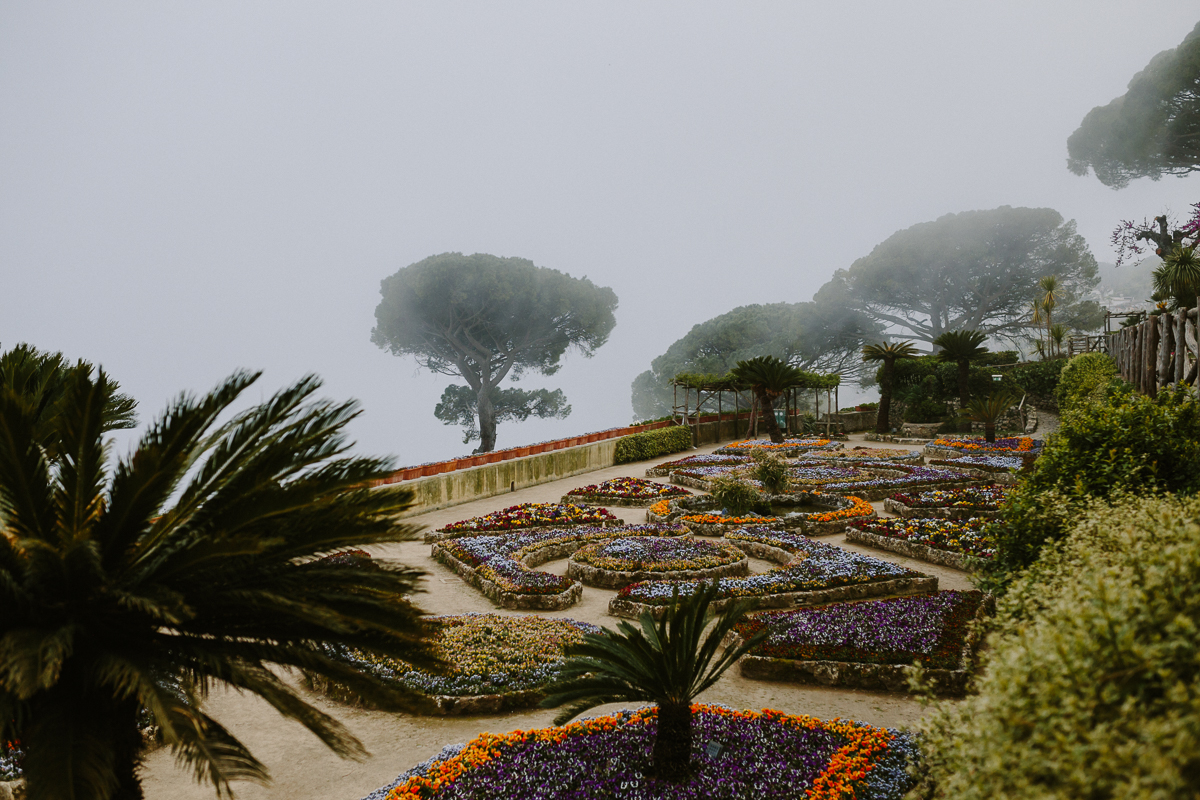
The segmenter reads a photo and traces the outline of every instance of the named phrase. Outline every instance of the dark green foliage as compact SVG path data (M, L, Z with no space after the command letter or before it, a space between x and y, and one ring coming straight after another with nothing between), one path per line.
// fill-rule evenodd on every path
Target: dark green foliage
M411 491L393 488L370 490L367 483L391 474L392 461L348 456L344 428L358 413L356 404L312 400L321 382L311 376L218 425L218 420L258 376L237 373L206 396L182 395L150 426L130 456L111 464L103 435L112 382L82 365L67 371L53 425L61 456L52 462L38 440L44 419L30 396L0 385L0 739L19 739L26 750L24 768L29 798L124 799L142 796L137 771L143 745L137 726L148 716L181 765L227 794L231 780L267 780L266 769L233 734L203 711L203 700L215 685L257 695L287 718L300 722L340 756L361 757L365 749L340 723L305 701L281 674L291 669L335 683L371 702L394 708L414 707L421 699L330 659L324 644L343 645L439 668L427 649L419 611L404 598L414 590L420 572L384 562L372 569L314 557L348 546L406 540L415 530L395 523L394 516L411 504Z
M967 416L971 421L984 423L985 428L985 440L990 443L995 441L997 422L1019 399L1002 388L986 397L978 397L971 400L965 409Z
M541 389L529 391L513 388L501 389L493 388L489 394L497 423L505 421L524 421L531 417L564 419L572 412L562 391ZM477 424L478 416L478 394L467 386L451 385L444 390L442 397L433 414L446 425L458 425L464 428L463 444L481 438Z
M572 346L587 358L606 342L615 324L616 294L611 290L551 269L540 268L525 259L478 254L444 253L411 265L383 280L372 342L395 355L414 355L419 365L435 372L463 377L476 395L482 453L495 449L496 414L491 402L492 392L506 376L516 378L528 371L548 375L557 372L562 355Z
M768 628L732 647L722 649L722 642L751 606L746 602L729 604L715 619L709 608L717 593L718 582L714 581L682 600L676 591L658 623L648 611L643 613L637 626L627 621L618 622L618 630L585 635L582 642L569 647L560 680L541 704L545 709L571 704L554 719L555 724L563 724L597 705L615 702L650 702L658 705L658 724L650 769L657 778L674 782L686 780L690 775L691 729L691 703L695 697L713 685L736 660L760 644L771 633Z
M1065 413L1074 410L1081 404L1104 398L1101 394L1111 382L1119 376L1115 361L1105 353L1085 353L1070 359L1062 369L1056 395L1060 411Z
M736 516L740 516L763 505L763 497L752 485L743 480L723 474L712 481L710 492L714 500L724 509Z
M778 494L785 492L789 484L788 471L788 464L779 454L766 450L756 449L751 452L754 465L750 472L751 477L761 482L767 493Z
M1200 662L1197 658L1196 623L1200 616L1200 538L1197 534L1200 499L1121 497L1112 505L1094 502L1080 509L1070 523L1070 537L1045 549L1039 561L1018 579L997 605L996 632L989 643L975 696L935 707L923 724L927 796L965 800L1079 798L1192 798L1200 784Z
M880 386L880 397L878 409L876 433L885 434L890 431L890 421L889 417L894 381L894 373L897 363L918 357L918 352L911 342L906 341L863 346L862 357L864 362L881 362L881 366L877 374L877 379Z
M61 352L49 353L23 343L7 351L0 352L0 387L21 397L36 411L34 438L46 449L52 461L60 455L57 438L60 426L59 418L64 409L68 379L73 369L82 368L92 369L92 365L82 359L72 366ZM102 406L102 432L133 428L137 426L136 402L133 398L119 393L119 383L104 375L104 383L100 390L105 396Z
M1200 27L1199 23L1175 49L1160 52L1129 82L1127 92L1106 105L1093 108L1084 118L1080 126L1068 139L1068 168L1077 175L1087 175L1090 167L1102 183L1113 188L1123 188L1134 178L1149 177L1156 180L1166 174L1181 175L1200 170Z
M988 354L987 349L982 346L987 337L983 332L971 330L946 331L932 342L936 347L941 348L935 357L940 361L954 364L956 368L956 377L960 404L965 407L971 396L969 389L969 374L971 363L979 360Z
M995 527L999 553L994 561L995 580L1002 583L1034 562L1045 544L1062 538L1073 515L1092 498L1106 498L1117 492L1190 494L1200 491L1200 403L1184 390L1161 392L1156 399L1123 391L1112 392L1101 401L1081 405L1063 415L1061 429L1050 439L1031 474L1012 495L1001 520Z
M617 440L614 459L615 465L645 460L690 449L694 446L693 444L691 428L687 426L671 426L625 436Z
M866 339L876 337L881 329L863 315L809 302L742 306L695 326L650 363L652 367L632 381L632 401L635 418L649 418L669 413L673 397L671 380L680 373L724 375L740 361L764 355L775 355L796 366L818 372L841 372L849 379L858 377L861 365L857 357L858 349Z
M1195 306L1197 296L1200 295L1200 258L1196 253L1196 245L1175 247L1164 259L1161 265L1154 270L1152 276L1155 293L1154 298L1170 299L1172 308L1190 308Z
M969 329L989 334L1024 334L1030 303L1039 297L1038 280L1045 275L1056 275L1060 284L1059 307L1063 311L1079 302L1098 282L1096 262L1073 221L1065 221L1054 209L1005 207L946 215L932 222L921 223L893 234L846 270L839 270L815 295L814 302L855 312L886 326L900 326L904 336L930 343L945 331Z
M1025 393L1041 397L1053 398L1059 381L1060 373L1067 363L1067 359L1052 359L1044 361L1032 361L1023 363L1018 366L998 371L1004 374Z
M775 401L791 388L803 386L808 373L788 364L782 360L773 356L762 356L738 362L730 372L730 376L740 383L749 386L757 400L764 424L772 442L778 444L783 442L784 438L773 411Z

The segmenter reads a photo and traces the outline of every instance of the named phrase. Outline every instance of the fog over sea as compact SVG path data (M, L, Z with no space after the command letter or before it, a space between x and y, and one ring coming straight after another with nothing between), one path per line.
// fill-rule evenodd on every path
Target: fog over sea
M381 278L432 254L450 251L516 256L612 287L620 298L616 329L592 360L569 353L558 375L524 377L519 387L563 389L575 411L568 419L500 424L499 448L629 423L631 380L695 324L743 304L808 300L827 279L900 229L953 212L1009 205L1053 208L1077 222L1099 262L1115 260L1107 238L1120 219L1183 211L1200 199L1200 177L1139 180L1120 192L1066 170L1066 140L1090 109L1113 100L1156 53L1176 46L1197 21L1194 3L895 2L737 4L387 3L210 2L201 4L71 3L21 0L0 7L0 346L24 341L101 364L139 401L144 423L181 390L204 391L238 367L265 370L245 401L254 402L309 371L323 376L329 397L361 399L365 413L351 426L362 453L394 454L402 465L466 454L460 431L437 422L432 409L451 378L425 373L370 342ZM118 452L127 450L137 431L117 436Z

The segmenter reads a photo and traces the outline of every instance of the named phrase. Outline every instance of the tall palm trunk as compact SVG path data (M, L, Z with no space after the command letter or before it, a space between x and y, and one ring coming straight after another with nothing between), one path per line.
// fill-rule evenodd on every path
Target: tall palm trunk
M692 715L690 705L686 703L660 703L658 707L657 728L652 754L652 769L657 778L674 783L685 781L690 777L691 746L692 740Z
M895 359L886 359L884 363L880 383L880 397L877 416L876 434L885 434L890 432L890 424L889 415L892 392L893 372Z
M776 398L771 396L767 391L761 391L757 393L764 424L771 441L777 444L784 442L784 436L778 425L774 412L773 402Z

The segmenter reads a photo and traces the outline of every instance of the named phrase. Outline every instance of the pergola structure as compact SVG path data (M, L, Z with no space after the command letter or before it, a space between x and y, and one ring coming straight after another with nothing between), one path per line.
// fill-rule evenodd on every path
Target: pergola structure
M727 394L732 396L735 435L739 435L737 424L741 411L742 395L749 392L747 407L750 413L745 432L745 436L758 435L758 423L761 412L757 399L746 384L739 383L731 377L710 374L700 375L681 373L672 380L674 396L672 415L679 424L697 427L704 414L716 414L719 427L723 422ZM815 417L819 418L821 394L824 390L827 408L826 419L826 436L831 434L830 414L837 405L837 391L841 378L839 373L824 374L806 373L804 380L791 388L783 395L785 402L785 433L792 433L793 420L799 414L803 393L812 389Z

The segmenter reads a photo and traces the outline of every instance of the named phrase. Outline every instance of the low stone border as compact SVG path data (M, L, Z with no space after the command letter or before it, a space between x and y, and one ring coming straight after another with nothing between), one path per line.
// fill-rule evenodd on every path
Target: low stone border
M0 800L23 800L26 795L26 785L24 779L19 779L14 781L0 781Z
M903 518L927 518L936 517L957 520L968 519L972 517L995 518L999 516L999 510L988 510L972 509L965 507L946 507L942 508L910 507L888 496L888 498L883 499L885 510Z
M1020 480L1020 475L1011 471L993 472L982 468L963 465L943 464L930 464L935 467L954 470L981 480L1009 485L1016 485Z
M429 697L434 701L438 714L447 716L495 714L514 709L534 707L546 696L545 690L540 688L490 695L458 696L438 695Z
M425 544L432 544L442 541L470 536L484 536L510 534L543 529L568 529L572 527L608 527L626 524L618 519L586 522L557 522L513 528L490 530L475 529L469 530L446 532L431 530L424 533L423 540Z
M771 522L757 523L704 523L682 522L693 534L709 537L723 536L725 532L738 529L749 525L777 530L799 531L811 536L820 536L841 533L848 520L866 520L878 518L877 511L870 514L851 518L844 517L824 522L816 522L807 518L807 513L823 513L819 512L809 512L797 517L771 517ZM815 505L835 512L852 506L852 502L847 500L850 495L827 493L814 490L802 490L797 492L780 495L764 495L764 501L775 506L796 505ZM690 503L682 503L677 499L669 503L671 511L665 518L647 511L647 519L653 522L671 520L680 521L681 517L694 513L705 513L704 509L690 509L686 507ZM689 499L691 505L709 505L715 508L716 502L709 497L692 495Z
M772 518L769 522L741 523L704 523L688 522L679 517L677 521L695 535L718 538L724 537L725 533L750 526L766 528L780 531L789 529L784 523L782 518Z
M596 506L641 507L647 507L665 499L674 499L683 495L677 495L665 497L661 496L650 498L621 498L598 495L573 495L567 494L562 497L561 502L568 502Z
M575 582L565 591L555 594L531 594L506 591L493 582L481 577L473 567L459 560L439 545L434 544L432 557L455 572L500 608L518 610L562 610L578 602L582 594L582 583ZM543 563L559 556L550 556L537 563ZM559 550L560 546L543 548L543 550Z
M931 563L966 571L972 571L971 561L978 560L967 555L934 548L927 545L877 534L860 530L851 526L846 526L845 533L847 541L867 545Z
M865 487L850 489L829 489L828 492L849 496L855 496L867 501L884 500L897 492L910 491L920 491L975 486L984 481L965 475L962 480L953 480L915 484L907 486L875 487Z
M667 571L624 571L608 570L578 562L571 558L568 563L567 577L597 588L620 590L631 584L651 580L706 580L729 576L741 577L749 575L749 561L744 555L740 560L720 566L703 569Z
M805 684L906 693L910 693L909 679L916 671L912 665L894 665L820 660L808 661L747 655L739 659L739 669L743 677L755 679L791 682ZM962 651L959 669L924 669L923 675L938 696L960 696L965 694L972 678L975 656L981 638L979 622L990 612L993 602L991 596L986 596L968 632Z
M918 574L912 576L815 590L752 596L726 598L712 602L711 608L717 613L735 601L750 600L754 609L795 608L818 606L840 601L879 597L929 593L937 590L938 579L933 576ZM609 602L608 613L613 616L636 619L646 610L656 619L661 619L666 610L667 605L650 605L615 597Z

